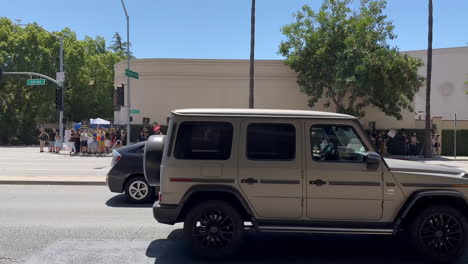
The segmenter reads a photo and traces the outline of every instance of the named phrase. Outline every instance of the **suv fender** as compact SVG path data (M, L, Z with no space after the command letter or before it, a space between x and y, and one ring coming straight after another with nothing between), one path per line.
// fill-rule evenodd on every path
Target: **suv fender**
M177 220L182 221L190 209L196 204L206 199L213 200L224 200L228 202L233 203L233 207L238 210L241 210L240 214L252 221L252 222L256 227L255 223L254 215L248 203L247 202L237 189L231 186L217 185L197 185L191 187L185 194L181 200L179 204L180 211Z
M425 199L430 198L435 198L435 202L446 199L455 199L463 203L468 209L468 202L464 195L460 192L455 190L426 190L424 191L418 191L414 193L409 197L401 208L395 220L395 230L398 230L404 220L410 216L410 213L418 209L420 203Z

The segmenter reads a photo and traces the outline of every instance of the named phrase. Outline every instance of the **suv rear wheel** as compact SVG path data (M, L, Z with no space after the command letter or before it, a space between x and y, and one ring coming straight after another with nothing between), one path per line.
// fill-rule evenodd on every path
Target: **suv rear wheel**
M454 261L463 254L468 245L468 225L466 217L456 209L445 205L434 205L422 210L413 220L410 231L411 240L416 248L427 261L435 263L450 263Z
M184 227L184 232L194 251L197 255L208 258L217 259L232 255L240 245L244 229L244 225L241 217L238 211L234 209L231 205L223 201L207 201L199 204L190 210L185 218Z

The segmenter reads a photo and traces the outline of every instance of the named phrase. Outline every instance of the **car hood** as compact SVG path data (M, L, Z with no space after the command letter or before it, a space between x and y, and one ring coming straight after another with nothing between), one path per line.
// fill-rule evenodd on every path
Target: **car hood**
M465 176L465 171L462 170L455 167L448 166L442 165L433 165L412 161L401 160L395 159L385 159L385 161L389 167L390 171L395 172L400 172L422 174L430 174L445 175L450 176L461 177Z
M430 165L418 162L390 159L385 159L385 160L391 172L399 184L404 187L425 188L440 188L446 187L450 188L455 187L468 187L468 176L465 171L462 170L455 167L440 165Z

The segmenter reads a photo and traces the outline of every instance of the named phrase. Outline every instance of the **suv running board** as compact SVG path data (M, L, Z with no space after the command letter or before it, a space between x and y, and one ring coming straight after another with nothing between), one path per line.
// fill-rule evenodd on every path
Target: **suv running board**
M264 232L305 232L312 233L335 234L359 234L382 235L392 235L395 233L393 229L373 229L365 228L367 229L361 228L338 228L316 227L302 227L280 226L259 226L257 230Z

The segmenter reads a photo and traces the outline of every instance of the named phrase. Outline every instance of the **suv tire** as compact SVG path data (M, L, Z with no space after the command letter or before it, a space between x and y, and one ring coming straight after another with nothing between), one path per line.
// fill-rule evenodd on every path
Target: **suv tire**
M154 201L155 197L155 191L154 187L150 186L147 182L143 176L137 176L130 178L127 182L125 186L125 195L128 201L134 203L146 203Z
M244 228L243 221L238 211L226 202L222 201L211 200L200 203L190 210L185 218L184 227L184 233L192 247L194 253L202 257L213 259L218 259L230 256L239 248L243 236Z
M466 217L458 210L452 207L445 205L434 205L424 209L416 215L412 222L410 229L410 237L415 247L419 252L428 262L435 263L450 263L454 261L463 254L468 245L468 225Z

